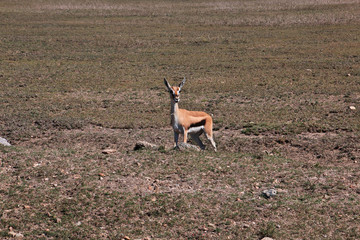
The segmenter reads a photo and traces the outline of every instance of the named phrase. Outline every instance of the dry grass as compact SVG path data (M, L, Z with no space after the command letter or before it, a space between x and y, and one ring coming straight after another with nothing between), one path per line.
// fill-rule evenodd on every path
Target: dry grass
M84 2L74 1L60 1L55 3L47 1L30 1L27 5L22 5L20 0L12 3L14 7L10 8L6 5L2 6L3 11L34 12L40 13L50 11L92 11L96 14L107 15L121 15L125 16L132 15L144 16L149 14L166 16L172 14L186 15L187 19L187 23L199 23L203 24L228 25L271 26L275 25L314 24L335 24L359 22L360 9L358 0L336 1L311 0L303 1L281 0L263 1L197 1L192 3L182 2L154 1L149 2L135 1L127 1L120 3L112 1L88 1Z
M0 135L8 139L14 147L0 147L0 237L9 238L19 232L27 239L121 239L127 236L133 239L145 238L158 239L257 239L267 236L278 239L359 239L360 177L359 173L360 89L359 6L358 1L162 1L0 1L1 37L0 42ZM216 141L220 152L180 152L171 150L173 136L169 124L170 103L162 81L164 76L174 83L181 80L185 75L188 80L183 90L180 106L192 110L202 110L213 114ZM139 139L163 146L158 150L132 151ZM260 192L275 187L279 193L275 198L265 199ZM102 154L104 148L116 149L113 154Z

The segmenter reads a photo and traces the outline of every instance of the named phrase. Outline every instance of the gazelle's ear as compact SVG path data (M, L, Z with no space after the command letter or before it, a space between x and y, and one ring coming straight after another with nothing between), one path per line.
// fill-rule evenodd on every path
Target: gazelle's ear
M172 90L171 86L166 79L165 77L164 79L164 83L168 90L169 91L173 92L172 91Z
M184 78L180 84L179 85L180 90L181 90L186 81L186 80L185 76Z

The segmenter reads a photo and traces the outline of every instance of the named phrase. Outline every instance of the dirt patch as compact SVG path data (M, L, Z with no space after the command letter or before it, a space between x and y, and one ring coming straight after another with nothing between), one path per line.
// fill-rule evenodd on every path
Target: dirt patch
M249 135L242 134L242 130L223 130L217 132L217 137L221 149L234 152L238 151L243 152L253 153L255 154L261 152L268 154L280 153L285 157L296 160L315 160L338 161L349 159L347 160L357 161L360 157L360 150L359 137L357 134L350 132L338 132L316 133L304 133L292 135L283 135L266 133L255 136L255 135L247 136Z
M280 239L360 239L359 218L360 207L359 144L359 17L359 5L353 0L331 4L327 1L309 1L298 3L288 0L281 6L271 1L224 2L214 1L210 3L142 1L134 3L76 4L71 0L57 1L49 0L43 8L35 1L6 1L1 1L2 47L0 81L0 132L13 146L0 146L0 238L22 236L26 239L258 239L265 237ZM173 133L169 123L170 103L162 81L163 77L175 80L185 76L189 79L181 97L181 108L204 111L213 115L216 141L219 148L216 153L211 149L198 152L173 150ZM132 150L138 140L157 144L158 149ZM277 191L276 196L268 198L261 193L271 188Z
M337 132L313 133L304 133L288 135L283 135L270 133L266 133L255 135L248 135L243 133L243 129L222 129L214 132L215 140L219 146L220 151L231 152L238 152L252 154L280 154L287 158L293 159L312 160L340 161L345 160L358 161L360 158L360 144L359 137L356 133L339 131ZM66 145L80 148L97 149L114 148L120 151L132 151L137 142L142 141L146 141L163 147L168 150L173 148L173 133L171 127L161 128L157 129L153 128L139 129L112 129L96 126L88 126L82 129L68 130L59 131L55 134L48 132L39 137L34 137L24 142L16 142L16 145L25 146L47 146L51 147L59 143ZM203 135L204 142L211 147Z
M2 148L1 181L0 189L6 213L2 215L3 236L8 236L9 226L25 236L58 236L68 235L74 237L125 236L140 237L149 236L164 238L159 232L165 232L171 238L201 236L205 238L217 238L225 235L231 238L242 236L271 236L284 239L296 233L318 235L319 228L305 224L305 229L298 229L298 223L310 221L321 221L322 225L330 227L335 223L332 218L339 215L343 216L341 221L356 235L356 226L350 223L353 216L350 212L358 210L358 204L351 207L349 203L360 196L357 171L359 158L359 137L352 132L306 133L291 135L279 135L271 133L256 135L244 135L241 130L222 129L215 132L215 140L220 148L216 154L212 149L199 152L177 151L172 149L172 128L151 129L112 129L95 126L88 126L82 129L50 131L41 136L17 143L11 149ZM149 149L134 151L134 146L141 139L164 147L161 151ZM275 197L269 199L263 198L262 191L272 188L278 192ZM337 234L330 229L327 234ZM104 149L114 150L105 154ZM158 230L153 231L153 223ZM325 207L327 213L321 213Z

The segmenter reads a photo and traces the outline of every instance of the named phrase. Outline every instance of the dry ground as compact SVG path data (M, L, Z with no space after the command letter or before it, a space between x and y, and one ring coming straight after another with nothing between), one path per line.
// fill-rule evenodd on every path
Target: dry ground
M267 236L276 239L359 239L360 185L359 163L360 159L360 52L359 37L360 1L293 1L289 0L253 1L85 1L17 1L0 1L0 136L7 138L14 146L0 148L0 238L54 239L260 239ZM220 152L209 150L198 152L172 150L172 132L169 123L170 102L161 78L166 77L172 82L180 81L185 75L188 80L183 89L180 106L189 109L206 111L213 114L216 141ZM132 150L139 139L160 145L158 150ZM277 196L267 199L261 192L271 188L277 189ZM102 152L108 148L117 150L109 155Z
M213 239L226 238L230 239L272 237L277 239L300 238L357 238L359 233L358 223L359 199L360 190L358 168L360 154L358 137L352 133L343 132L331 133L304 133L288 136L267 133L247 136L239 130L220 130L216 132L220 153L206 152L181 152L170 150L171 128L166 128L155 131L151 129L110 129L93 126L78 130L48 131L40 138L35 137L12 148L2 148L1 192L4 209L2 215L3 237L10 233L6 229L10 227L30 238L107 238L116 239L128 236L132 238L171 239L178 238ZM133 151L136 141L144 139L162 145L166 149ZM273 187L279 192L274 198L266 199L261 195L262 191ZM101 153L104 148L115 148L117 152L109 154Z

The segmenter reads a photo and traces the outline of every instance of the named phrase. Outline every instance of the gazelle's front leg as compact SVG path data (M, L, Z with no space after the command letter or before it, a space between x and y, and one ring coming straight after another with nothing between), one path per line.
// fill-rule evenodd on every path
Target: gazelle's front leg
M187 143L188 131L189 130L184 128L184 141L183 139L184 143Z
M174 132L174 148L177 148L178 147L178 143L179 133L175 131Z

